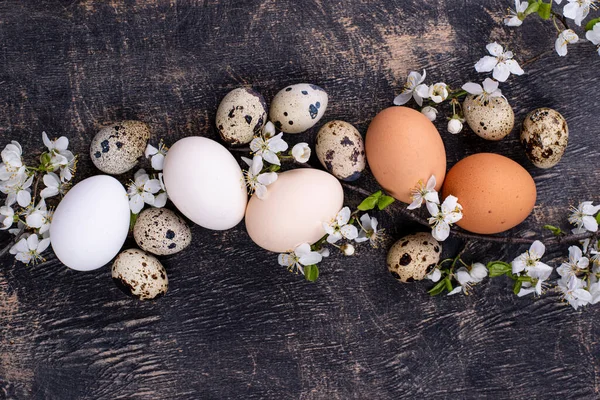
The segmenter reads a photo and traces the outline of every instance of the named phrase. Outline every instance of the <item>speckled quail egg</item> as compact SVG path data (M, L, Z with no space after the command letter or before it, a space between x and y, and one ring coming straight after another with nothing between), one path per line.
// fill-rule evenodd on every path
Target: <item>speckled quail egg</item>
M483 101L480 96L468 95L463 102L463 110L466 121L470 128L479 136L487 140L496 141L501 140L511 132L514 126L514 113L508 101L503 97L494 97L489 99L489 101Z
M521 129L521 142L525 148L527 156L536 167L543 168L548 168L552 167L558 163L562 157L566 149L568 142L569 131L567 123L564 117L555 110L547 108L540 108L531 112L526 116Z
M247 144L253 139L254 135L260 132L267 121L267 105L262 95L253 89L247 88L237 88L227 94L221 102L218 108L216 116L216 127L222 138L227 144L236 145Z
M387 261L388 268L392 275L398 280L402 282L410 282L423 279L439 262L442 248L440 244L432 237L430 233L422 232L405 236L395 243L388 252Z
M269 115L270 119L278 130L287 133L301 133L313 127L322 117L327 107L328 101L328 94L320 87L312 84L302 83L289 86L283 89L276 94L271 104Z
M164 208L149 208L141 212L135 224L133 232L134 238L139 247L145 251L158 255L168 255L177 253L187 247L191 241L191 233L190 229L182 218L172 211Z
M124 173L132 169L136 164L139 158L143 156L150 133L148 125L143 122L139 121L128 120L119 122L103 127L96 135L91 142L90 151L91 158L95 166L104 173L116 175Z
M359 178L361 173L365 168L366 164L363 138L355 127L346 122L336 120L326 123L319 131L316 138L316 150L317 156L321 163L328 171L339 179L346 181L353 181Z
M127 294L142 300L147 300L154 299L165 294L168 289L168 279L166 271L162 265L155 257L144 252L138 249L129 249L120 253L115 260L112 267L112 276L113 280L118 287Z

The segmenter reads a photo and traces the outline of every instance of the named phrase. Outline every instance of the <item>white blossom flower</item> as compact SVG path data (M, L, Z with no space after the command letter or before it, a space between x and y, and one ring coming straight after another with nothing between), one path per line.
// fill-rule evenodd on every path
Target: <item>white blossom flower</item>
M475 263L471 266L471 270L469 272L472 278L473 282L477 283L482 281L482 280L488 276L488 270L486 266L484 264L480 263Z
M568 277L572 275L577 275L578 270L586 269L589 264L589 259L583 256L582 250L576 246L570 246L568 250L569 250L569 258L568 262L563 262L560 267L557 268L557 273L562 277Z
M598 53L600 56L600 23L596 23L591 30L587 31L586 34L586 39L593 43L594 45L598 46Z
M40 196L45 199L46 198L52 197L58 194L63 195L66 191L66 185L61 180L58 175L57 176L54 172L50 172L45 174L43 178L43 182L46 187L40 192Z
M449 236L451 224L455 223L461 219L462 219L462 206L458 203L458 199L454 196L450 195L444 200L440 208L437 203L427 202L427 208L431 215L428 221L432 226L432 236L439 241L444 241Z
M7 181L0 182L0 192L7 195L6 202L6 206L11 206L16 202L22 207L27 207L31 201L31 187L33 180L33 176L28 176L26 169L23 165L13 178Z
M277 180L278 176L275 172L268 172L262 173L263 167L263 161L261 155L255 155L252 160L242 156L242 160L249 166L249 170L244 170L244 174L247 186L248 186L250 194L256 192L257 197L261 199L265 199L267 192L267 186L271 184Z
M292 154L295 160L300 163L304 163L308 162L309 159L311 154L311 150L308 144L303 142L295 145L292 149Z
M499 82L489 78L487 78L483 81L483 85L477 84L478 83L469 82L463 85L462 89L473 95L482 103L488 103L492 98L497 97L502 97L502 93L499 87Z
M151 205L155 205L155 194L161 190L161 185L159 179L151 179L144 169L139 169L134 176L134 181L130 183L127 190L129 198L129 202L130 208L133 214L138 214L144 206L144 203Z
M351 215L349 207L343 207L335 218L328 223L323 223L323 227L328 235L327 242L333 244L343 238L350 240L355 240L358 236L358 229L353 225L348 225Z
M421 113L427 117L431 122L434 122L436 120L438 111L437 110L436 108L429 106L425 106L427 107L422 108Z
M48 210L44 199L41 199L36 207L29 207L25 215L25 221L28 228L32 228L37 229L39 234L43 234L49 231L53 213L52 210Z
M555 45L555 50L559 56L566 56L568 52L567 45L571 43L576 43L579 39L577 33L570 29L561 32L556 40Z
M436 183L436 179L434 175L432 175L425 186L422 181L419 181L414 189L412 189L411 194L412 203L406 208L410 210L420 208L423 202L428 202L439 203L439 198L438 193L435 189Z
M548 278L552 271L551 267L545 264L540 261L545 251L545 246L537 239L531 246L529 250L523 253L512 261L512 270L513 274L518 274L524 271L531 277L544 280Z
M463 124L460 118L459 118L455 116L449 120L447 128L450 134L457 134L461 132L463 128Z
M508 26L515 27L521 26L525 17L523 13L527 10L529 3L526 1L515 0L515 10L510 9L508 14L504 19L504 24Z
M441 278L441 272L439 268L435 268L428 274L427 274L425 278L430 280L434 282L438 282Z
M263 128L262 132L262 136L266 139L273 138L276 134L276 129L274 124L270 121L268 121Z
M375 217L371 217L366 213L360 217L359 223L361 230L355 240L357 243L364 242L368 240L373 248L378 248L380 244L385 241L384 233L384 229L378 230L378 221Z
M5 230L9 229L12 225L14 221L14 211L12 207L7 206L4 206L0 207L0 223L1 225L0 230Z
M534 293L538 296L541 296L544 286L544 280L540 279L533 279L534 282L530 282L526 281L522 282L522 286L517 294L518 297L522 297Z
M10 253L16 255L15 258L20 261L26 264L32 263L34 264L40 261L45 261L41 255L48 247L51 239L47 238L40 240L38 234L32 234L25 238L20 239L10 250Z
M147 144L145 151L145 157L150 159L152 168L156 171L162 171L165 157L167 153L168 149L161 140L158 145L158 149L150 144Z
M510 51L504 52L503 47L496 42L486 45L486 48L491 55L492 56L485 56L478 61L475 65L476 72L489 72L493 71L493 78L501 82L505 82L511 73L517 75L522 75L524 72L519 65L516 60L513 59L514 54Z
M271 164L277 165L281 165L279 157L277 153L287 150L288 144L282 139L283 133L267 137L263 130L263 135L255 138L251 141L250 146L253 153L260 156L266 161ZM268 124L274 125L269 122ZM267 129L265 126L265 132ZM271 130L269 127L269 133Z
M559 288L563 294L563 298L576 310L581 306L588 304L592 299L591 293L584 289L585 285L583 281L574 276L561 278L557 283Z
M440 103L447 99L448 95L449 95L448 91L447 86L445 83L441 82L433 85L429 88L429 98L436 103Z
M6 181L14 178L17 173L23 168L22 155L22 148L20 144L16 141L11 141L11 143L6 145L0 154L2 161L0 164L0 181Z
M400 106L406 104L412 98L414 98L418 105L422 107L423 98L416 89L422 84L425 79L427 71L423 70L423 75L415 71L410 72L407 81L403 90L394 100L394 104Z
M322 260L322 256L319 252L313 251L308 243L304 243L295 248L294 252L279 254L278 259L279 265L287 267L289 271L304 274L303 266L318 264Z
M354 255L355 251L355 247L352 244L348 243L344 243L341 247L340 245L340 249L343 254L347 256L351 256Z
M590 11L590 9L594 4L597 0L568 0L569 3L564 6L563 10L563 14L565 18L573 19L577 26L581 26L583 20L586 18Z
M54 140L50 140L46 132L42 132L42 137L44 145L47 147L51 157L50 166L54 171L60 168L64 168L69 166L69 163L73 161L75 157L72 152L67 149L69 143L68 139L64 136L58 137L60 138ZM70 180L70 176L69 178L64 180L66 181Z
M578 229L585 230L592 232L596 232L598 229L598 224L594 216L600 209L600 205L596 206L593 205L593 202L589 201L585 201L580 203L577 208L571 207L572 214L568 217L568 221Z
M467 295L472 286L471 283L474 283L473 277L470 274L468 270L464 267L461 267L454 273L456 280L461 284L448 293L448 295L452 295L457 294L463 292Z

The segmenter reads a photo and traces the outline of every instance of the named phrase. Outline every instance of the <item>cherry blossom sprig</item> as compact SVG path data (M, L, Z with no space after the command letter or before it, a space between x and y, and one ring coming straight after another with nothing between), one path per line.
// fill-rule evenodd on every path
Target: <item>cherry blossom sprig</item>
M482 73L491 72L494 79L486 78L482 84L467 82L459 89L452 89L445 82L440 82L430 85L424 83L427 75L425 70L421 73L414 71L410 72L403 90L394 100L394 105L404 105L414 100L421 109L421 113L433 122L437 119L439 105L445 102L449 102L453 113L448 118L447 130L453 134L458 134L463 130L464 117L459 99L468 94L473 94L480 102L487 104L493 97L504 97L499 87L499 82L505 82L511 74L521 75L525 72L514 58L513 52L504 50L503 46L495 42L487 45L486 48L489 54L481 58L475 65L476 71ZM430 101L424 107L424 100Z
M304 275L306 280L313 282L318 279L319 271L317 264L330 255L330 250L326 245L338 249L344 256L351 256L355 254L355 247L353 243L369 243L373 248L377 248L386 243L388 239L384 229L379 228L378 220L366 213L358 217L361 211L370 211L376 209L383 210L395 201L392 197L385 195L381 190L370 195L361 202L355 211L351 211L349 207L343 207L333 219L322 223L325 234L314 244L303 243L288 253L283 253L278 256L278 264L285 267L291 272Z
M526 18L531 15L536 15L545 20L552 20L557 32L557 38L555 42L555 51L560 56L566 56L568 53L568 45L580 42L580 36L575 30L570 28L568 20L572 20L579 28L592 11L597 11L600 7L600 1L596 0L566 0L562 13L558 12L553 9L554 5L561 5L564 0L555 0L547 3L541 0L533 0L525 1L515 0L515 5L514 9L509 9L509 13L504 19L504 24L511 27L517 27L521 26ZM593 18L584 26L585 38L595 46L600 56L600 18ZM563 27L558 27L560 23Z
M8 231L14 237L4 249L0 250L0 257L8 252L14 255L17 260L29 265L44 261L42 254L50 245L49 230L53 213L53 207L46 204L56 196L63 196L69 188L76 169L77 157L68 148L69 140L63 136L51 141L46 132L42 132L42 141L46 148L39 157L39 163L35 165L27 164L23 157L23 149L17 141L13 141L5 146L1 153L0 174L0 193L6 195L4 205L0 207L0 230ZM38 192L40 181L46 186Z

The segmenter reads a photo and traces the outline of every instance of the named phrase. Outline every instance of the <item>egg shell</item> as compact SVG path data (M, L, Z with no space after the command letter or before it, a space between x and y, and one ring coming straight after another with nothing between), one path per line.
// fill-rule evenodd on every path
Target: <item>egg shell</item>
M467 157L460 161L451 168L446 177L443 188L443 196L454 195L463 208L463 218L457 222L458 226L468 231L483 234L493 234L502 232L512 228L524 221L533 209L536 201L536 186L531 176L521 165L510 159L500 155L488 153L479 153Z
M525 148L527 157L537 168L551 168L559 162L565 152L568 142L569 131L567 123L564 117L555 110L547 108L540 108L531 112L526 116L522 126L521 135L520 139L522 144Z
M148 141L150 137L150 131L148 125L143 122L139 121L128 120L114 123L101 129L92 140L90 148L90 155L93 163L102 172L115 175L124 173L134 168L137 163L139 158L143 155Z
M115 284L125 293L141 300L149 300L157 298L166 294L168 287L168 279L166 271L162 264L153 256L138 249L129 249L120 253L113 263L112 270L112 277Z
M288 86L277 93L272 101L269 114L270 119L274 124L277 129L286 133L301 133L313 127L321 118L325 112L328 104L328 94L320 87L312 84L302 83Z
M182 218L172 211L164 208L148 208L140 213L135 224L133 232L134 238L139 247L145 251L157 255L169 255L174 254L184 249L190 244L192 236L190 229Z
M401 201L407 203L411 202L411 190L416 187L419 181L426 183L432 174L436 176L436 190L440 189L445 176L446 168L446 155L443 142L435 126L421 113L410 108L397 106L385 109L374 118L368 129L365 141L366 156L371 170L378 183L392 196Z
M492 98L487 102L482 102L479 96L468 95L463 102L463 110L466 121L471 129L479 136L487 140L496 141L500 140L509 135L514 126L514 113L511 106L505 98L501 97L496 97Z
M223 140L227 143L234 145L238 145L250 143L254 136L260 132L264 126L267 120L267 105L262 95L256 91L250 88L237 88L227 94L221 102L218 108L216 116L216 123L217 129Z
M364 144L363 139L358 130L353 126L347 122L334 120L327 123L319 130L316 139L316 150L317 156L322 165L331 173L339 179L346 181L353 181L359 178L366 166Z
M390 249L388 253L387 260L388 269L393 276L398 280L403 283L421 280L439 263L442 247L429 233L421 232L414 234L405 236L396 242Z
M311 169L293 169L279 174L277 181L268 186L267 198L261 200L255 195L251 196L246 213L246 228L251 239L259 246L267 250L275 252L285 252L293 250L299 245L305 243L313 244L325 234L323 223L328 222L337 215L343 205L344 193L341 185L335 177L323 171Z
M114 178L106 175L98 175L86 179L78 183L69 190L54 212L50 229L50 234L52 249L59 260L68 267L75 270L86 271L97 269L110 262L120 250L127 237L130 220L130 213L127 195L123 185Z
M225 147L210 139L202 137L187 137L176 142L170 149L165 158L163 169L163 178L168 195L171 200L180 212L195 223L203 227L214 230L225 230L234 227L243 219L248 199L243 176L241 168L233 156Z

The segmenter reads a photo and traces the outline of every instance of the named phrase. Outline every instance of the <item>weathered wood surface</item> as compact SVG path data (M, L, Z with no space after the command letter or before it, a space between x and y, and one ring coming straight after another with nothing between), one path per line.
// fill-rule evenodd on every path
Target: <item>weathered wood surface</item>
M193 246L183 253L163 259L170 278L170 293L159 301L143 303L125 297L112 283L108 267L85 274L66 269L53 256L44 264L29 269L5 256L0 268L0 398L89 399L225 398L378 399L423 398L598 398L600 394L600 330L593 321L600 316L600 307L575 312L551 295L538 300L515 298L503 279L479 286L471 297L431 298L424 292L428 284L399 285L385 272L385 251L361 249L357 258L332 257L324 263L318 284L308 284L278 267L275 256L253 246L242 224L228 232L210 232L195 225ZM409 71L426 68L431 79L457 85L467 79L482 80L473 68L489 41L496 40L513 48L521 61L553 48L554 27L532 20L516 31L499 25L509 0L287 1L66 1L8 0L0 1L0 142L18 139L27 150L41 147L40 131L67 135L81 157L77 179L95 174L87 152L91 138L102 123L125 118L145 120L167 143L192 134L217 138L213 122L219 100L232 88L249 83L270 99L285 84L315 82L328 90L331 103L324 119L346 119L364 132L374 114L390 104ZM519 145L516 132L500 143L485 142L471 133L451 137L438 122L448 151L448 166L470 153L489 151L508 155L533 173L540 195L535 213L511 235L539 233L544 223L566 224L566 207L584 199L598 201L598 156L599 58L591 46L573 46L567 59L548 54L526 68L527 74L502 86L520 121L531 109L546 106L558 109L568 120L572 136L564 160L548 172L531 167ZM465 258L474 260L511 259L524 248L477 244ZM383 225L396 237L417 228L393 213L379 215ZM369 190L377 187L369 174L357 182ZM559 260L566 248L549 249L548 259ZM289 140L313 141L317 129ZM347 203L355 205L360 198L348 192ZM459 244L451 241L445 252L455 251Z

